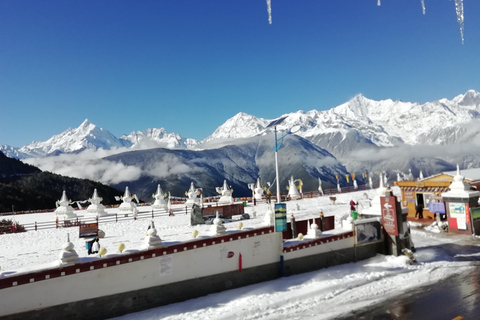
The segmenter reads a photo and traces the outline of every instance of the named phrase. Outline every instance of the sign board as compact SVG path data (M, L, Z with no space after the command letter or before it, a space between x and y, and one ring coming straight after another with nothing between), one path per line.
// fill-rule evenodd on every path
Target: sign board
M282 232L287 230L286 205L287 204L281 203L277 204L275 204L275 231L278 232Z
M435 213L445 214L446 212L445 207L445 203L443 202L436 202L430 201L428 204L428 211Z
M201 224L205 224L205 221L202 214L202 209L199 205L195 204L193 204L191 211L191 226L193 226Z
M463 230L467 230L467 216L466 207L465 203L454 203L450 202L449 205L449 227L453 229Z
M480 207L476 208L470 208L471 216L471 217L474 222L476 221L480 221Z
M382 220L382 224L385 230L389 235L394 236L399 236L398 227L397 209L396 202L396 197L392 196L387 196L385 197L380 197L381 207Z
M404 201L404 206L407 206L408 203L414 203L416 202L415 197L415 193L412 191L404 191L404 196L403 203Z
M98 223L81 223L79 226L79 238L85 238L94 237L98 237Z
M217 211L223 218L230 219L235 215L243 215L244 213L244 205L242 204L231 204L233 205L214 206L203 208L202 209L202 214L203 216L207 216L216 215Z
M450 217L453 218L462 219L466 219L465 203L449 203L449 209Z
M365 219L363 220L359 220L355 222L355 226L356 242L358 244L364 244L376 241L382 240L382 233L380 221L372 221L372 219Z

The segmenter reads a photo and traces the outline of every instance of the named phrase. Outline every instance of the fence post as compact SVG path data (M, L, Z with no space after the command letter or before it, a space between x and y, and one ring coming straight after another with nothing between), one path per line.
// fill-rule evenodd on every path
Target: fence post
M37 222L35 220L35 231L37 231Z
M154 218L154 211L152 207L152 218Z
M116 222L118 222L117 212L116 214L115 212Z

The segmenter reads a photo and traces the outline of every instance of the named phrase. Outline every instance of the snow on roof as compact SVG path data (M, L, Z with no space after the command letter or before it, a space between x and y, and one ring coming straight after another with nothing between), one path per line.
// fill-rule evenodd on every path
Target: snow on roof
M473 182L475 181L479 181L480 179L480 168L474 168L472 169L460 170L461 175L465 177L465 179ZM455 170L453 171L443 172L443 174L449 175L453 177L457 175L457 171Z

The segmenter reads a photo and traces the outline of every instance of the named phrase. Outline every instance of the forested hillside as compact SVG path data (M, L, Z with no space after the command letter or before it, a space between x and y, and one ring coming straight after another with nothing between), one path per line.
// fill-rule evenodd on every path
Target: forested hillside
M43 172L39 169L33 166L25 164L16 159L9 158L0 152L0 213L6 212L31 210L50 209L55 208L56 201L60 199L64 189L69 199L73 201L80 201L89 199L92 195L95 188L103 199L103 204L107 205L119 203L115 200L114 196L122 195L123 191L118 190L100 183L89 180L66 177L48 172ZM89 205L87 203L82 206Z

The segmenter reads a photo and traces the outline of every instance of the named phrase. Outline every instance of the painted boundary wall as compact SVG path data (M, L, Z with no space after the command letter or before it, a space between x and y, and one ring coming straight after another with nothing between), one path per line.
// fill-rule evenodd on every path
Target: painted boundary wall
M79 319L103 319L185 300L212 293L278 278L284 273L288 275L315 270L320 268L359 260L374 256L379 248L377 244L359 247L354 246L355 238L353 232L312 240L305 239L301 244L285 247L282 252L282 241L281 233L275 233L272 227L252 230L240 231L223 236L201 239L150 250L107 257L90 262L82 263L26 274L13 275L0 279L0 319L56 319L60 318ZM280 260L281 253L284 257L284 271Z

